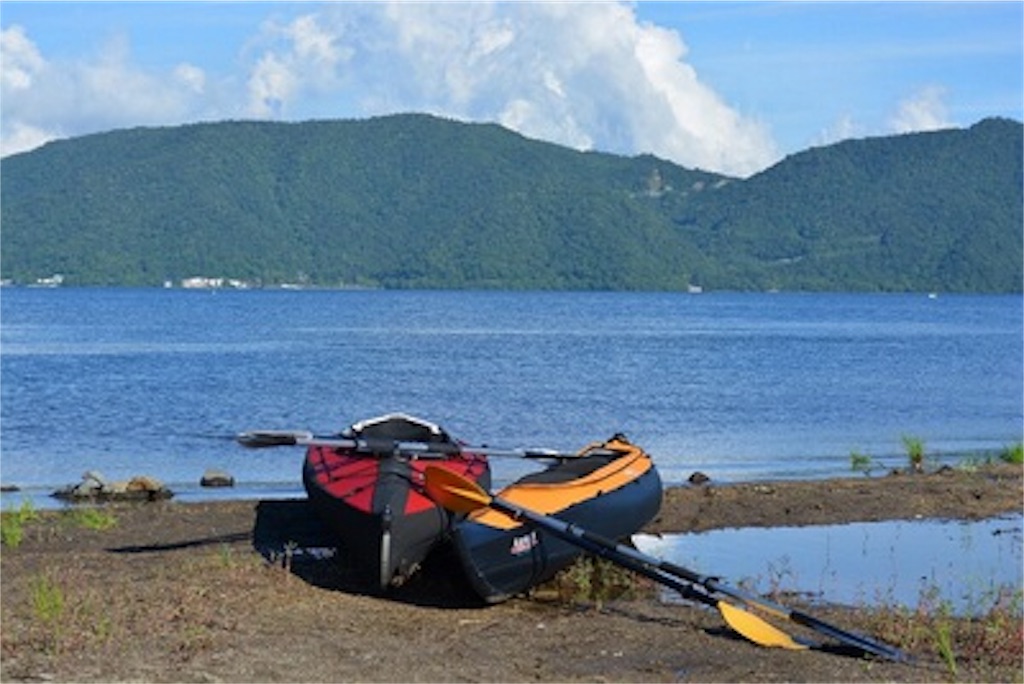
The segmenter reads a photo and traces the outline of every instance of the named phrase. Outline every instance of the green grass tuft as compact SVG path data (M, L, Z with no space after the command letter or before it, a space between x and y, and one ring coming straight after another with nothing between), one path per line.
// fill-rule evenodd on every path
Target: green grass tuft
M1024 442L1016 442L1018 443L1006 446L1000 454L1000 459L1005 462L1019 465L1024 463Z
M25 500L17 510L12 508L0 514L0 543L10 548L17 548L24 539L25 525L38 518L38 514L30 500Z
M913 472L923 472L925 459L925 443L921 438L910 435L903 435L902 441L907 454L910 466Z
M82 528L100 531L109 529L113 527L117 524L117 518L112 512L99 508L76 508L68 509L62 514L73 524Z

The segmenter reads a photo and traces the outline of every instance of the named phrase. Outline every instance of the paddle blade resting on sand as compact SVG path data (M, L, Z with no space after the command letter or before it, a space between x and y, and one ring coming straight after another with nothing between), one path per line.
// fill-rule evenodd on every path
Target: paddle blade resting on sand
M745 637L758 644L797 650L808 647L755 615L737 606L716 600L703 591L697 591L693 585L697 584L707 591L725 595L774 615L808 627L868 654L873 654L899 662L912 662L912 658L898 649L857 634L846 631L800 612L791 610L722 584L714 577L705 576L645 554L550 516L543 515L489 494L475 483L442 468L428 467L425 471L427 493L440 505L459 512L467 512L488 506L520 520L525 520L569 542L676 590L685 597L717 607L729 625Z
M735 631L753 642L763 646L802 650L809 647L764 620L740 608L722 602L671 575L617 552L614 542L599 544L572 531L574 527L554 518L516 507L490 495L478 485L444 468L428 466L425 471L425 488L428 495L440 505L454 512L465 513L491 506L518 519L524 519L583 549L676 590L685 598L717 608L725 620Z
M808 644L796 641L793 637L749 612L723 601L716 601L715 606L732 629L760 646L782 648L789 650L805 650L809 648Z

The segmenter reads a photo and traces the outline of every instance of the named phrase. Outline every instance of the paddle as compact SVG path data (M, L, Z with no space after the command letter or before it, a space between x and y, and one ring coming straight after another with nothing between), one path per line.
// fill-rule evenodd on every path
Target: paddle
M309 431L259 430L237 434L235 440L243 446L252 449L285 446L320 446L332 448L350 449L370 453L397 453L406 455L441 456L465 452L490 456L505 456L532 459L559 459L578 458L579 454L562 453L549 449L538 448L524 449L503 449L471 445L457 445L431 442L390 440L386 439L353 439L316 436ZM591 450L591 454L597 451Z
M486 493L482 488L446 469L427 466L425 473L427 494L442 506L457 513L468 513L483 507L491 506L518 519L526 519L568 542L673 589L685 598L717 608L727 623L737 632L759 645L801 650L808 648L806 644L797 642L794 638L747 611L718 600L689 583L625 554L619 553L614 542L603 540L590 533L583 534L581 530L560 520L520 508Z
M911 658L900 650L860 635L848 632L804 613L783 607L721 584L717 579L702 575L620 544L553 517L540 514L489 494L475 483L445 469L428 467L425 472L427 493L445 508L464 513L489 506L514 518L525 520L585 549L679 591L684 597L695 599L718 608L726 622L743 636L758 644L795 649L807 647L789 635L741 608L725 603L694 589L692 584L697 584L714 593L720 593L817 631L864 652L901 662L910 662Z

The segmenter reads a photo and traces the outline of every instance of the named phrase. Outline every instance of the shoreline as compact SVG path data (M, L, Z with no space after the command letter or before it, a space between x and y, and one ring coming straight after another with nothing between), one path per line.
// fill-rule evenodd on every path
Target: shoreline
M666 489L660 514L644 531L655 533L688 531L696 532L729 527L769 527L815 525L925 518L958 519L980 519L1022 510L1024 470L1020 464L989 463L969 470L945 466L933 472L918 473L896 470L883 475L801 480L773 480L671 487Z
M1015 479L1024 483L1024 466L991 460L981 465L968 468L945 465L920 474L896 469L878 475L852 474L821 477L773 478L670 484L663 484L663 500L658 516L642 530L651 533L699 532L726 527L760 527L812 525L922 518L977 519L1024 510L1024 496L1011 497L1003 485ZM301 483L242 483L229 487L167 485L174 495L164 502L171 505L204 506L223 504L254 505L262 501L291 501L307 499ZM53 496L54 488L28 487L4 490L0 495L0 512L14 512L26 499L35 511L60 511L82 506L139 505L129 501L66 501ZM821 501L809 501L804 490L821 491ZM755 510L744 504L757 500Z
M696 489L725 490L734 486L749 493L759 487L775 487L800 486L814 483L881 482L890 477L908 474L901 467L906 464L907 456L895 456L875 459L875 474L863 474L850 469L834 469L797 475L771 474L733 478L726 480L712 479L704 485L693 485L681 477L670 482L663 478L665 501L671 505L678 493ZM307 496L299 480L264 481L238 481L234 486L214 487L200 485L198 476L194 481L166 481L157 476L155 480L163 484L173 494L168 501L185 504L211 504L219 502L302 499ZM916 477L979 471L996 471L1023 467L998 460L998 455L1006 449L993 449L983 451L945 452L932 456L927 471ZM0 484L0 511L10 511L28 500L35 510L59 510L79 504L61 500L52 494L75 483L55 485L22 485L4 482ZM511 482L512 477L506 482L496 482L494 491ZM975 457L981 465L963 466ZM690 495L683 494L681 498L685 501ZM98 503L83 500L82 504ZM138 473L144 478L150 474ZM703 473L691 471L695 476Z
M910 650L925 664L918 666L850 657L829 649L795 651L761 648L734 636L715 609L661 603L650 590L616 598L564 598L543 587L493 607L470 606L452 599L464 585L449 578L440 589L411 586L392 596L376 596L346 582L340 562L286 553L290 545L309 546L299 534L311 518L303 500L124 503L36 512L17 547L4 546L0 559L3 587L0 630L0 681L308 682L499 681L577 682L682 681L1022 681L1018 615L1009 614L1005 643L982 642L972 635L999 622L947 618L958 668L954 676L936 653L932 616L828 605L808 608L817 617ZM978 469L812 481L761 482L667 488L661 513L644 531L682 532L740 525L762 526L804 524L878 516L884 519L937 515L964 519L1021 510L1022 467L1000 463ZM264 542L285 553L261 553Z

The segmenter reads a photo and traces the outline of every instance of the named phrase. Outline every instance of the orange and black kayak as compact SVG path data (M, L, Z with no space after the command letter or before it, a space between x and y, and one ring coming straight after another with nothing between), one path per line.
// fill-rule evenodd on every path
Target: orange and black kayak
M401 584L414 574L432 548L445 538L454 521L463 517L447 512L424 493L424 470L428 464L446 468L487 488L490 484L490 467L485 455L473 452L434 423L403 414L389 414L354 424L340 435L340 439L310 439L291 442L308 444L303 467L303 483L313 508L334 534L358 573L372 588L382 591Z
M503 500L581 527L610 539L621 539L637 532L656 515L661 506L662 488L660 477L649 455L620 434L607 441L590 445L574 456L561 458L547 470L527 475L495 494ZM501 602L549 579L580 555L580 548L542 529L487 507L474 512L453 526L451 536L454 549L474 591L488 603Z

